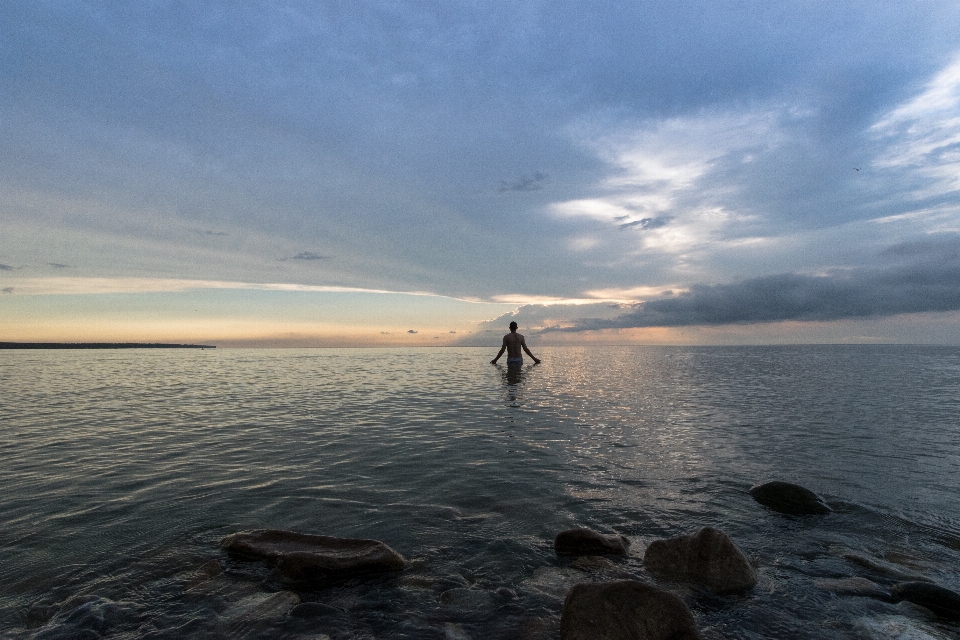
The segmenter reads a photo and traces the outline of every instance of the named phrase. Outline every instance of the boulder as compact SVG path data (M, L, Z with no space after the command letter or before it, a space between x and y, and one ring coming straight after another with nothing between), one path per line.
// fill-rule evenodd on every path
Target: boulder
M561 640L696 640L700 638L693 617L684 602L677 596L652 586L635 581L622 581L602 584L581 584L574 586L566 597L561 619Z
M605 536L589 529L572 529L558 533L554 541L555 552L559 555L576 556L613 554L626 556L628 553L630 542L625 536Z
M896 600L904 600L924 607L932 611L940 617L952 620L960 620L960 594L953 591L928 582L915 581L899 583L892 586L890 590Z
M795 484L778 481L774 481L754 486L750 490L750 495L759 503L775 511L790 515L814 515L831 513L832 510L818 495L803 487Z
M406 561L401 556L384 543L373 540L342 538L305 534L279 530L255 530L232 534L221 541L220 546L232 555L243 558L264 560L275 567L280 575L293 582L318 582L330 578L339 578L365 574L402 570Z
M723 531L707 527L693 535L652 542L645 551L644 566L659 578L672 581L696 583L717 594L736 593L752 588L757 582L757 575L747 558Z

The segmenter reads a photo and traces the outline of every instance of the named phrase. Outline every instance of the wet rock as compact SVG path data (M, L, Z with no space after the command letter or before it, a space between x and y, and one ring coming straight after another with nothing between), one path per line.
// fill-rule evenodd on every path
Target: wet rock
M292 582L317 582L329 578L402 570L405 562L401 556L384 543L373 540L354 539L305 534L279 530L257 530L233 534L223 539L219 546L238 557L264 560L275 566L279 574Z
M282 591L271 594L259 594L245 598L232 606L224 615L224 631L230 638L249 637L257 635L274 620L284 617L292 611L301 601L298 595L289 591Z
M221 574L225 568L222 562L218 559L214 558L209 561L200 567L190 575L187 581L187 589L193 589Z
M824 579L815 581L815 586L820 589L842 595L869 597L885 600L890 600L891 596L888 590L873 582L868 579L861 577L852 577L840 579Z
M558 533L554 542L555 552L559 555L571 555L575 556L611 554L627 556L630 543L625 536L605 536L589 529L572 529Z
M606 558L598 556L581 556L571 563L570 567L586 572L592 572L601 570L614 568L616 566L613 562Z
M747 558L722 531L707 527L693 535L652 542L647 548L644 557L644 566L661 579L698 584L717 594L736 593L752 588L757 583L757 575Z
M840 554L842 558L860 566L871 570L886 577L904 581L929 581L925 577L917 573L910 571L906 571L898 567L878 559L867 556L849 549L841 549Z
M99 638L127 616L126 607L95 595L85 595L72 598L63 603L49 622L40 629L33 637L38 640L46 640Z
M867 640L955 640L955 636L951 633L942 631L932 626L905 616L885 616L862 618L855 623L858 637Z
M813 515L829 513L833 511L818 495L803 487L795 484L778 481L774 481L752 487L749 492L752 497L759 503L775 511L791 515Z
M519 635L520 640L553 640L559 636L560 621L559 617L529 617L524 619L520 626Z
M462 625L449 622L444 625L444 636L445 640L471 640L471 637Z
M951 620L960 620L960 594L953 591L928 582L905 582L893 585L890 590L892 595L898 600L904 600L924 607L932 611L939 616Z
M441 593L438 599L442 603L462 610L475 609L492 608L495 604L495 596L490 592L482 589L460 588L454 588Z
M679 597L655 587L634 581L624 581L602 584L581 584L572 588L565 601L561 621L561 640L696 640L700 638L690 611Z
M291 616L299 618L314 618L318 617L343 615L345 613L337 608L323 603L315 602L306 602L296 605L290 612Z
M573 586L579 582L583 581L583 573L568 568L548 567L540 567L534 571L533 575L522 582L520 586L537 594L543 595L553 599L562 601Z

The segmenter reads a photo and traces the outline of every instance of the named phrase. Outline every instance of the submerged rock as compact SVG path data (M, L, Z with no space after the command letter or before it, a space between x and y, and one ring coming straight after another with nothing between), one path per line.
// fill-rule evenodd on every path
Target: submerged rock
M898 600L904 600L925 607L941 617L952 620L960 620L960 594L953 591L928 582L917 582L900 583L893 585L890 590L892 595Z
M129 616L131 612L127 606L95 595L84 595L71 598L61 604L51 620L37 631L33 637L38 640L46 640L99 638Z
M278 530L256 530L229 535L221 541L219 546L235 556L264 560L273 565L284 578L296 582L317 582L329 578L402 570L406 561L401 556L384 543L373 540L342 538L307 534Z
M749 491L750 495L759 503L775 511L791 515L814 515L831 513L832 509L815 493L799 485L778 481L774 481L752 487Z
M315 602L305 602L295 606L290 612L291 616L299 618L311 618L327 616L338 616L345 613L337 608L323 603Z
M606 536L592 530L580 528L563 531L557 534L554 541L555 552L559 555L567 555L578 556L611 554L627 556L630 543L625 536Z
M851 578L833 579L822 579L815 582L816 587L823 590L843 595L870 597L889 601L891 597L888 590L866 578L860 577L849 577Z
M580 584L572 588L565 601L561 621L561 640L696 640L700 639L693 617L683 601L675 595L652 586L635 581L622 581L602 584Z
M757 575L749 561L725 533L707 526L694 535L652 542L645 551L644 564L652 573L665 580L696 583L717 594L742 592L753 587L757 582Z
M571 567L585 572L593 572L606 569L611 569L617 566L613 562L606 558L599 556L590 556L588 555L579 557L570 564Z
M849 549L840 549L840 556L846 560L868 569L889 578L905 581L929 581L927 578L920 574L910 571L906 571L891 564Z

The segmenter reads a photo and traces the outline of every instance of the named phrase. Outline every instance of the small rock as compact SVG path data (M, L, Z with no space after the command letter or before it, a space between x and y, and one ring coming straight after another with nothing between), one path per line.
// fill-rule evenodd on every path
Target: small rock
M221 574L224 570L224 565L219 559L214 558L203 565L191 574L187 582L187 589L192 589L212 579Z
M655 587L634 581L623 581L603 584L580 584L572 588L565 601L561 621L561 640L700 640L693 617L689 610L679 597Z
M953 634L943 632L933 627L905 616L886 616L869 617L862 618L855 623L858 638L864 638L864 640L948 640L954 638Z
M467 632L462 625L450 622L449 622L444 625L444 634L445 640L471 640L471 636Z
M562 601L573 586L583 580L583 574L569 568L551 567L540 567L534 571L533 575L523 581L521 587L553 599Z
M274 565L283 578L296 582L315 582L334 577L402 570L406 561L401 556L384 543L373 540L354 539L304 534L279 530L256 530L233 534L223 539L219 545L233 555L246 558L262 559Z
M344 612L337 608L329 605L317 602L306 602L296 605L290 612L291 616L299 618L313 618L318 617L342 615Z
M905 571L891 564L865 555L851 550L843 550L840 556L844 559L892 579L896 579L906 581L928 581L924 576L910 571Z
M815 586L820 589L843 595L859 596L876 598L884 600L890 600L890 595L889 591L877 584L863 577L852 577L840 579L824 579L815 581Z
M571 567L585 572L590 572L612 568L616 566L613 562L606 558L598 556L580 556L570 564Z
M893 585L890 590L892 595L898 600L905 600L924 607L932 611L940 617L952 620L960 620L960 594L953 591L928 582L905 582Z
M558 533L554 542L555 552L559 555L572 555L577 556L610 554L627 555L630 543L625 536L605 536L589 529L572 529Z
M460 588L454 588L441 593L439 597L440 602L457 608L462 610L471 609L491 608L495 605L493 593L482 589Z
M757 582L757 575L747 558L722 531L708 527L701 529L696 535L654 541L647 547L644 557L644 566L664 580L690 582L700 585L717 594L736 593L752 588Z
M818 495L803 487L795 484L778 481L774 481L752 487L749 491L750 495L759 503L775 511L791 515L813 515L829 513L833 511Z
M238 624L247 621L255 621L283 617L292 611L301 601L297 594L289 591L283 591L271 594L259 594L245 598L232 606L223 616L228 624Z

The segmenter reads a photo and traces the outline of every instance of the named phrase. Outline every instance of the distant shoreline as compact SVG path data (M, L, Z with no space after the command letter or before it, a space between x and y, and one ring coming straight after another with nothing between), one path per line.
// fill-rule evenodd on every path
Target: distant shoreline
M215 349L216 345L173 344L167 343L49 343L45 342L37 343L0 342L0 349L142 349L165 348L206 349Z

